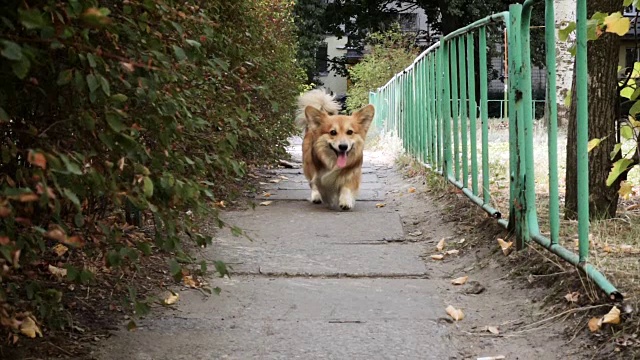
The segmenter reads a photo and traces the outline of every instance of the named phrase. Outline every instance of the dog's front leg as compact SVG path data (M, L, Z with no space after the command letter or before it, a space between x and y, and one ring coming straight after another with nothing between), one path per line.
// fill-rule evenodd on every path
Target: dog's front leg
M315 182L316 181L316 177L314 177L310 182L311 192L310 201L315 204L319 204L322 203L322 197L319 191Z
M348 210L352 209L355 205L355 199L354 192L349 188L345 186L344 186L340 189L339 204L340 208L343 210Z

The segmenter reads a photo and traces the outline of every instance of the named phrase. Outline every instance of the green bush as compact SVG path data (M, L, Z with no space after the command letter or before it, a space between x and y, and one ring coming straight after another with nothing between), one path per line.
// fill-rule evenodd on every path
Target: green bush
M294 62L296 47L291 11L293 3L282 0L141 1L49 0L24 1L8 0L0 5L0 210L0 324L17 331L15 319L20 309L32 310L44 321L49 316L31 290L19 284L50 254L50 248L59 242L74 251L103 257L107 266L119 267L147 253L151 244L124 242L121 221L108 221L105 216L125 207L146 212L155 223L155 246L167 251L179 251L181 233L203 246L212 239L198 233L196 224L182 214L188 209L196 213L211 212L210 201L227 192L227 185L244 176L247 165L265 163L279 157L293 128L293 107L303 74ZM67 281L92 281L88 269L67 268ZM52 301L59 301L60 295L49 296Z
M403 33L397 27L384 33L375 33L370 35L367 40L367 45L368 52L359 63L349 69L349 74L352 85L347 92L347 98L346 105L349 112L354 111L369 103L369 92L382 86L388 82L390 78L410 65L419 53L418 49L414 45L413 39L408 35Z

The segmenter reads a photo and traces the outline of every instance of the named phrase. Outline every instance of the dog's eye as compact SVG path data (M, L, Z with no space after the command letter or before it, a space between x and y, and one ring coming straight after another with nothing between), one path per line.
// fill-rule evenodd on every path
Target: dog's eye
M330 133L331 136L335 136L337 135L337 131L335 130L331 130Z
M348 135L352 135L353 134L353 130L349 130L345 133Z

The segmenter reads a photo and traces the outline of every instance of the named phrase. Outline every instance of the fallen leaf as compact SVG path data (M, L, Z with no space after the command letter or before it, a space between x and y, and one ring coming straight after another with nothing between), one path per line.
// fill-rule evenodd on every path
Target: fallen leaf
M261 202L260 205L263 206L268 206L273 202L271 201L263 201L265 202Z
M58 228L55 228L46 232L45 232L44 236L50 239L60 242L65 242L66 240L66 235L64 231Z
M268 192L265 192L261 195L264 197L269 197L272 195Z
M22 202L33 202L38 201L40 197L37 194L33 193L27 193L19 195L19 201Z
M42 169L46 169L47 161L45 156L41 153L30 151L28 155L28 162Z
M118 167L120 171L123 171L125 163L125 159L123 156L118 162Z
M40 329L34 320L34 318L30 315L23 320L20 326L20 332L24 335L30 338L35 338L36 336L37 335L41 337L43 336L41 331Z
M468 276L464 276L452 280L451 283L454 285L462 285L466 283L468 279Z
M189 287L196 288L198 287L198 285L191 275L189 275L183 277L183 281L184 285Z
M63 256L68 250L68 249L65 245L61 244L56 244L52 249L53 252L58 256Z
M450 316L456 321L459 321L463 319L464 318L464 314L462 311L462 310L454 308L453 306L449 305L446 309L446 313Z
M289 180L289 178L283 175L280 175L279 177L284 180Z
M463 238L458 241L459 244L463 244L466 240L467 239Z
M178 301L179 297L179 294L171 292L169 296L166 298L163 301L165 305L170 305L174 304Z
M220 201L215 203L215 206L222 208L225 208L226 206L224 200L222 200Z
M620 311L615 305L607 314L603 316L602 321L602 323L611 324L619 324L620 322Z
M624 199L627 200L631 197L630 196L634 194L633 187L631 183L627 181L622 181L620 185L620 189L618 191L619 195Z
M280 179L273 179L269 180L271 183L278 183L282 180Z
M507 242L504 240L500 238L497 238L497 240L500 245L504 255L507 256L510 254L513 249L512 248L513 242Z
M588 325L588 327L591 332L595 332L600 330L601 326L601 319L594 317L593 317L589 320Z
M4 218L8 217L11 213L11 209L7 207L3 206L0 206L0 218Z
M381 208L386 206L386 204L384 203L377 203L376 206L376 208Z
M438 251L442 251L444 248L445 244L445 240L444 238L440 240L437 244L436 248Z
M134 331L137 330L137 324L132 320L131 319L127 325L127 329L130 331Z
M487 326L487 331L493 334L498 335L500 333L497 327L493 326Z
M444 255L438 254L431 255L431 257L433 260L442 260L444 257Z
M60 268L52 265L48 265L48 271L55 276L61 278L66 276L67 274L67 269Z
M410 187L408 190L409 193L414 193L416 190L416 188L414 187Z
M459 253L459 250L455 249L450 250L446 251L446 254L449 255L455 255Z
M409 236L413 236L414 237L422 235L423 233L422 231L418 230L419 231L415 231L408 234Z
M65 244L74 247L80 247L84 246L85 242L84 241L80 236L76 235L69 237L62 241Z
M580 294L578 291L574 291L576 292L572 292L565 295L565 299L569 302L571 303L575 303L579 300Z

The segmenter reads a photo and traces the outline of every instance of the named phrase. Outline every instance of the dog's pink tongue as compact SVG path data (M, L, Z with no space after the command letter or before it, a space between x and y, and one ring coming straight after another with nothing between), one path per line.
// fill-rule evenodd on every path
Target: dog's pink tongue
M338 154L337 161L337 165L339 168L343 168L346 166L347 160L347 156L346 152L342 152Z

